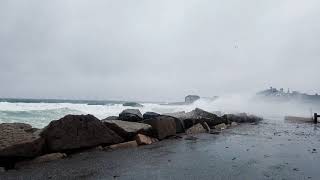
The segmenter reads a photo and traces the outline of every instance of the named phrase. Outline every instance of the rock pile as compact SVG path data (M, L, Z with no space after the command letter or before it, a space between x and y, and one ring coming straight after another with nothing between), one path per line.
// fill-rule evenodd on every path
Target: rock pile
M246 123L259 122L261 118L243 113L241 114L230 114L222 116L218 116L214 114L197 108L190 112L182 112L164 115L148 112L143 115L136 109L126 109L117 116L109 117L103 120L98 119L92 115L68 115L60 119L50 122L49 125L42 129L36 129L27 124L21 123L6 123L0 124L0 168L4 166L6 170L14 167L19 168L29 165L44 163L53 160L64 158L69 154L81 150L88 149L103 150L136 147L140 145L149 145L169 137L174 136L178 133L184 133L190 136L199 133L212 133L211 130L222 130L238 123Z

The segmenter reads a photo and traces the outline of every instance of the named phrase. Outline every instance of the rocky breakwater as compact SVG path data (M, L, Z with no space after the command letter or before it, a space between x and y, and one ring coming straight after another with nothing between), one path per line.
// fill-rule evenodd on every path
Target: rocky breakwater
M221 117L209 112L200 109L196 109L190 112L184 112L167 115L162 115L151 112L147 112L143 117L138 109L131 109L125 110L116 117L111 117L101 120L91 115L68 115L60 119L50 122L49 125L42 129L36 129L27 124L19 123L8 123L0 124L0 168L4 166L4 169L21 168L35 164L45 163L49 161L67 158L69 154L81 151L102 150L113 150L121 148L133 148L142 145L147 145L172 137L189 136L199 133L205 133L210 132L214 129L218 129L222 130L229 127L233 124L248 122L259 122L261 118L244 114L234 115L226 115Z

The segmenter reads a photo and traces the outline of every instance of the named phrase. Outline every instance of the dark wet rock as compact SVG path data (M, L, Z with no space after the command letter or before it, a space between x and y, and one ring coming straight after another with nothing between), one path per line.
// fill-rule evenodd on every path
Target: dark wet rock
M136 141L128 141L130 142L126 142L117 144L111 145L105 148L108 149L117 149L132 148L137 147L138 145Z
M0 159L4 158L13 157L34 157L40 155L42 152L44 144L44 139L40 137L38 131L35 130L37 129L32 128L31 125L22 123L2 123L4 124L0 124Z
M196 109L190 112L186 113L182 112L176 113L171 113L170 115L177 118L181 119L183 121L184 127L185 128L187 129L199 123L205 122L210 126L208 127L213 127L216 125L223 123L228 124L228 120L227 120L226 116L224 116L220 117L214 114L203 110L198 108L196 108Z
M160 116L160 114L153 112L147 112L143 114L143 119L148 119Z
M50 153L52 154L47 154L37 157L34 159L27 161L22 161L15 164L15 168L18 169L19 169L26 166L31 166L31 165L43 163L52 161L60 159L67 157L68 156L64 153Z
M185 103L189 104L193 103L201 98L199 97L201 96L195 95L189 95L185 97Z
M68 115L58 120L53 121L42 131L41 136L46 139L46 144L49 152L57 152L61 151L92 147L104 144L113 144L120 143L124 141L121 137L106 126L98 119L91 115Z
M4 167L0 167L0 173L2 173L6 172L5 168Z
M171 136L176 135L176 118L170 116L162 115L157 117L148 119L143 121L143 123L145 123L151 125L153 130L153 136L161 140L167 137Z
M148 145L152 144L156 142L157 142L159 141L155 138L150 137L142 134L137 134L136 138L135 136L136 143L137 141L138 145Z
M110 116L104 119L102 120L119 120L119 117L117 116Z
M144 106L140 104L135 102L127 102L122 105L124 106L137 107L142 107Z
M143 117L141 113L138 109L127 109L123 111L119 114L119 120L127 121L132 122L138 122L143 120Z
M241 113L237 114L229 114L227 115L227 119L232 122L243 123L256 123L262 120L262 118L254 115L248 115L245 113Z
M184 120L176 117L174 116L169 115L171 114L167 114L163 116L167 116L173 118L174 118L176 125L176 133L184 133L186 128L185 127ZM186 112L180 112L184 114ZM173 115L175 114L174 112Z
M143 123L132 122L117 120L102 120L102 121L108 128L112 130L123 138L127 140L130 140L139 133L141 134L150 135L152 134L152 129L151 125Z
M184 125L183 120L173 117L171 118L174 118L176 125L176 133L184 133L185 132L185 128Z
M208 131L199 123L186 130L186 134L195 134L204 133Z

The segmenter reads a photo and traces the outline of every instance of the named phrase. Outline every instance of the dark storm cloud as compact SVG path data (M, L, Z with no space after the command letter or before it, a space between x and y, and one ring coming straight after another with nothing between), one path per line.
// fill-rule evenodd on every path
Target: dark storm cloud
M320 63L320 45L319 2L315 0L304 1L292 0L273 1L239 0L218 1L200 0L150 1L145 0L135 1L75 1L28 1L9 0L0 2L0 77L1 85L0 96L7 97L106 99L175 100L182 99L184 95L192 93L208 96L236 93L253 92L269 86L288 87L311 93L320 92L318 78Z

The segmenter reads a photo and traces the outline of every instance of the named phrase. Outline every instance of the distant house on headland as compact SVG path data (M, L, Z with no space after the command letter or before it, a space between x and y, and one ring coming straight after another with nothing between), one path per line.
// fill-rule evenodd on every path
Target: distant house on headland
M314 95L310 95L305 93L301 93L298 91L294 91L290 92L289 88L287 92L285 92L283 88L280 88L279 90L276 88L270 87L270 88L257 93L258 98L259 97L263 97L264 99L279 100L297 100L307 102L313 102L320 103L320 97L317 93Z

